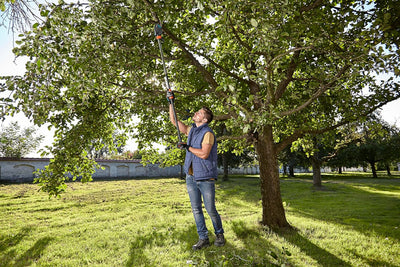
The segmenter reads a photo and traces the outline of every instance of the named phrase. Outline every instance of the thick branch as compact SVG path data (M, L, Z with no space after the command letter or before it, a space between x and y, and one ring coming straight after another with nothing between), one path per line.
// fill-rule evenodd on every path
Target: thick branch
M361 117L364 117L385 105L390 102L396 99L400 98L400 94L394 99L388 99L374 106L367 110L363 113L358 115L355 117L345 118L342 120L337 122L337 123L327 127L320 129L311 129L297 130L291 135L284 139L279 143L276 144L276 148L278 152L283 150L284 148L303 136L307 134L315 135L320 134L336 129L341 126L345 125L356 120Z
M286 74L286 78L280 82L275 93L274 97L274 101L280 100L278 99L281 98L284 92L286 91L287 87L292 80L293 79L293 75L295 71L298 64L297 62L300 54L300 50L296 50L291 60L288 68Z
M247 138L249 136L245 135L237 136L233 136L223 135L225 136L221 136L217 137L217 141L226 140L242 140Z
M326 91L334 85L337 81L346 71L350 66L346 65L337 73L332 81L325 85L324 85L319 89L305 102L301 105L291 110L285 111L280 114L279 113L279 117L289 116L302 110L309 106L312 103L320 96Z
M300 10L301 13L310 11L311 10L317 8L323 4L325 2L322 0L317 0L312 3L306 6L303 6Z

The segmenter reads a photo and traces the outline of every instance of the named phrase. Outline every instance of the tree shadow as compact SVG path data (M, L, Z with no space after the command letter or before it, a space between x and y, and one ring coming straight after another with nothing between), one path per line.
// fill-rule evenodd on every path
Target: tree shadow
M241 259L242 262L234 262L238 263L233 266L245 266L243 265L252 266L289 266L291 265L287 257L291 254L284 248L280 249L275 246L268 241L263 235L263 228L255 229L251 228L246 225L245 221L241 220L236 220L231 222L231 228L236 237L242 241L244 245L246 251L244 254L242 249L240 253L248 256L248 258L252 260ZM240 250L234 249L238 251L233 253L235 256Z
M155 266L154 255L149 256L149 250L153 250L157 247L169 247L169 249L175 249L184 253L188 254L184 262L175 264L185 266L186 265L190 266L194 265L205 266L281 266L282 263L287 262L282 256L278 249L274 247L266 240L261 237L261 233L256 230L247 228L244 222L233 223L234 231L246 244L245 249L236 247L230 243L229 238L224 247L216 247L212 244L215 238L213 234L210 234L210 240L211 246L198 251L193 251L192 246L198 239L196 228L194 224L188 224L185 228L175 229L171 231L155 232L135 236L130 246L129 258L124 266Z
M290 212L305 217L348 226L357 231L366 235L372 232L378 233L381 237L390 237L400 241L400 231L394 231L398 225L396 218L400 218L398 214L400 203L400 199L396 196L370 191L362 190L363 185L376 190L389 191L393 185L380 184L374 185L366 181L360 181L355 185L344 183L326 182L324 186L326 190L317 191L313 189L309 192L304 191L303 195L285 195L283 191L285 201L289 203L291 208ZM390 220L386 217L390 214ZM301 198L301 202L296 200ZM301 183L299 180L295 183Z
M10 235L0 236L0 251L3 255L3 252L7 250L11 247L17 246L23 239L25 237L32 231L32 228L30 227L23 227L20 231L20 232L15 235Z
M300 249L306 254L310 257L317 261L321 266L341 266L344 267L352 265L344 261L333 254L322 248L316 245L306 238L300 234L297 229L293 229L287 230L279 230L274 232L276 233L292 244L296 246Z
M38 240L37 240L35 244L29 249L19 257L15 260L15 264L12 266L18 266L16 267L22 266L20 267L29 265L41 257L42 253L49 244L54 238L50 237L44 237Z
M153 266L154 264L151 259L146 256L146 249L156 247L167 246L171 244L166 244L166 240L173 239L178 241L175 242L180 243L181 249L185 250L190 249L189 243L197 238L196 227L193 225L186 228L186 230L178 232L174 228L166 227L165 226L166 230L162 231L158 231L156 230L150 233L147 233L143 235L136 235L130 245L129 256L125 266ZM159 227L153 227L156 229Z
M398 267L398 265L391 264L387 262L373 259L368 258L363 255L360 254L355 252L351 252L355 255L360 258L364 261L368 263L368 266L377 266L394 267Z
M17 253L15 247L26 237L27 237L32 230L30 227L23 227L20 232L13 236L9 235L0 237L0 250L1 254L0 261L0 266L27 266L39 259L45 249L54 238L48 237L44 237L36 241L35 244L24 253L17 257Z

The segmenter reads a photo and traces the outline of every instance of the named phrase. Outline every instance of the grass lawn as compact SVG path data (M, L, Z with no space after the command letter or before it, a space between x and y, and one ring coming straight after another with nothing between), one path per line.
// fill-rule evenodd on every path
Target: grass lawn
M281 178L281 190L288 221L293 226L294 230L274 232L260 225L261 211L259 180L257 176L234 176L227 182L217 181L217 206L223 221L227 243L224 247L219 248L212 246L200 251L192 251L191 247L198 239L184 181L176 178L108 181L97 181L86 184L69 183L67 192L59 198L50 198L44 193L38 191L38 185L26 184L0 185L0 266L241 266L400 266L400 173L395 172L393 176L373 179L369 175L347 173L342 175L332 174L323 174L323 187L320 191L313 188L311 175L299 175L294 178ZM211 241L215 238L210 220L206 215Z

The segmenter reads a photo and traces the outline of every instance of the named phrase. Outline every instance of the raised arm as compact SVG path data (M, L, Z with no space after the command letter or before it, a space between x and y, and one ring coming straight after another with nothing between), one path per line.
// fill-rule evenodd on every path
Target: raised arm
M188 131L190 127L186 125L180 121L178 119L178 124L180 132L186 135L190 134L188 132ZM172 105L170 103L169 108L169 115L171 123L175 126L176 126L175 118L174 118Z

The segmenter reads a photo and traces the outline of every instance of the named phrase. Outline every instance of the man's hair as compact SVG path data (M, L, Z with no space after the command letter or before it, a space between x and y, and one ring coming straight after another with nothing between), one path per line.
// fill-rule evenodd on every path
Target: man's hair
M203 109L205 114L205 118L207 119L207 123L211 123L211 122L213 119L213 114L212 112L208 107L204 106L201 108Z

